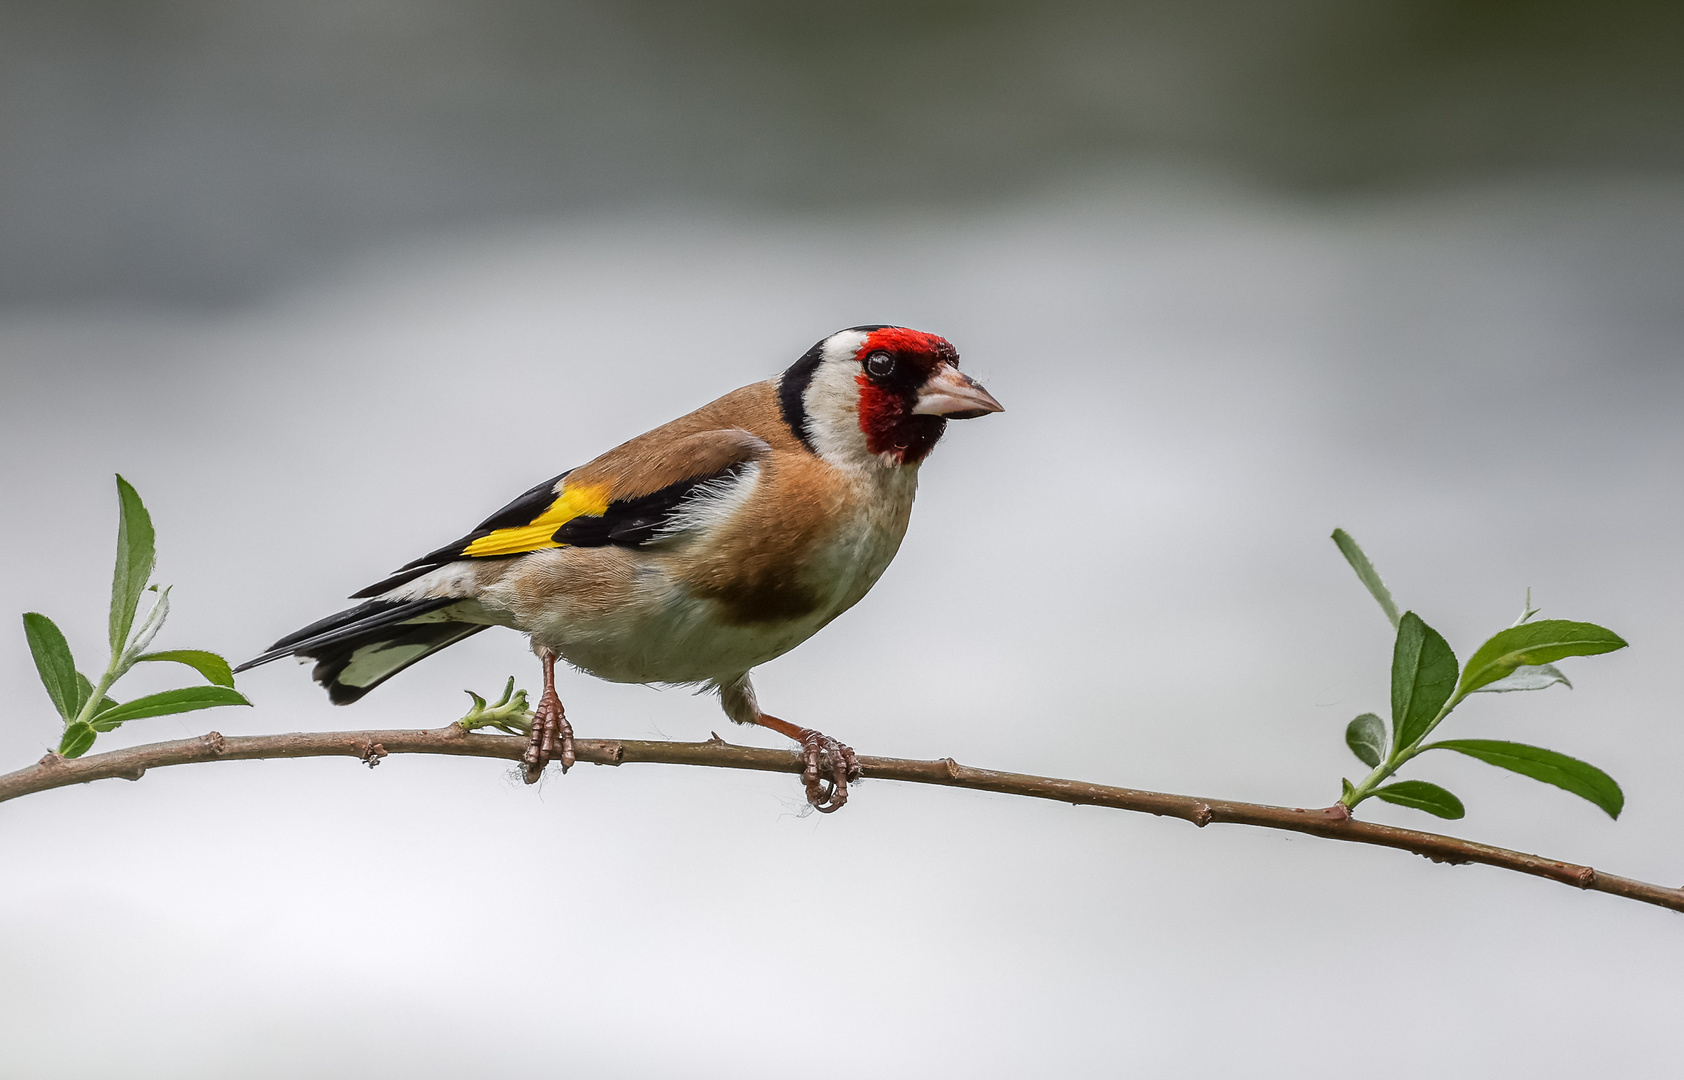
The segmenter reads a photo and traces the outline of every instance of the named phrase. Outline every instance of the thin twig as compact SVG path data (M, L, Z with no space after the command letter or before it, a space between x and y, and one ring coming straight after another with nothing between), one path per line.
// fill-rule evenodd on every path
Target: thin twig
M1312 810L1186 796L974 768L946 759L927 761L860 756L864 777L980 790L1180 818L1201 827L1213 823L1243 824L1409 851L1438 862L1484 864L1684 912L1684 891L1599 872L1592 868L1447 836L1353 820L1340 807ZM311 733L226 737L215 732L196 738L144 745L71 760L50 753L35 765L0 777L0 801L59 787L108 778L139 779L149 768L208 761L333 756L350 756L373 765L388 754L421 753L519 760L526 742L525 738L469 733L452 724L442 729ZM716 738L704 743L576 739L576 760L603 765L662 763L799 774L803 764L797 752L732 745Z

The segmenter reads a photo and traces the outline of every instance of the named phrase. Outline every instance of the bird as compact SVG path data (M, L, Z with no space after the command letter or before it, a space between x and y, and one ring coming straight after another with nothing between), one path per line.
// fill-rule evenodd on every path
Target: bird
M495 625L526 633L542 666L543 691L533 711L521 769L525 783L535 783L553 758L565 772L574 760L573 730L556 690L555 661L612 682L696 686L716 693L729 720L775 730L799 743L808 802L823 813L839 809L861 772L856 753L832 737L762 712L751 679L752 670L798 646L865 596L897 553L908 526L920 469L950 422L1004 411L992 394L959 368L959 352L943 337L895 324L852 326L821 339L778 376L750 384L532 487L467 533L351 596L362 602L285 636L237 671L289 656L315 662L313 676L336 705L350 704L425 657Z

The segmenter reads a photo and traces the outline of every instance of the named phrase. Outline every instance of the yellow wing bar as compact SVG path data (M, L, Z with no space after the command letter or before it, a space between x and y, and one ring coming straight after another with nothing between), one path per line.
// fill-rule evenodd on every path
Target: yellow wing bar
M564 483L563 492L542 514L527 525L499 529L472 542L461 553L466 556L475 557L509 555L564 546L553 539L554 533L567 522L581 516L602 516L610 505L609 484L573 487Z

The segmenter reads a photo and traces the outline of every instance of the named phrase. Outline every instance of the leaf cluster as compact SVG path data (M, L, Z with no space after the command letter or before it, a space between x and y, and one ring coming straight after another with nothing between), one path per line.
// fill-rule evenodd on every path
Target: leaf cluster
M34 612L23 614L25 634L39 674L51 702L65 724L57 753L75 759L90 750L98 734L112 731L127 721L221 706L251 704L236 688L230 665L222 656L202 650L147 651L169 614L169 590L150 583L155 564L155 533L149 514L134 487L118 475L119 529L109 615L110 660L97 682L78 670L66 637L48 616ZM112 686L138 663L180 663L198 672L208 683L146 695L123 703L107 695ZM141 601L148 591L156 595L144 619L136 626Z
M1396 630L1392 664L1390 728L1376 713L1361 713L1346 726L1346 743L1356 757L1374 771L1357 786L1343 780L1340 802L1352 810L1369 796L1450 819L1462 818L1466 810L1458 797L1437 784L1415 779L1388 782L1406 762L1432 749L1453 751L1559 787L1587 799L1617 819L1625 800L1618 784L1600 768L1556 751L1514 742L1484 739L1457 739L1428 743L1424 741L1470 694L1538 690L1571 683L1553 664L1560 659L1611 652L1628 645L1618 634L1594 624L1564 620L1533 620L1530 591L1520 619L1491 637L1460 667L1449 643L1412 611L1401 612L1361 547L1341 528L1332 538Z

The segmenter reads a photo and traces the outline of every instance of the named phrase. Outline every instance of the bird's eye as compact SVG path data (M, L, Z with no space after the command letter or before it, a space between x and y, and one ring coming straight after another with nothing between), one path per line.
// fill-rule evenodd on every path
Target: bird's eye
M865 362L865 368L869 375L876 378L885 378L893 372L895 365L895 360L886 353L878 352L870 355Z

